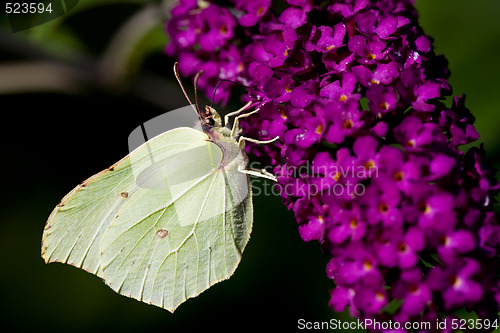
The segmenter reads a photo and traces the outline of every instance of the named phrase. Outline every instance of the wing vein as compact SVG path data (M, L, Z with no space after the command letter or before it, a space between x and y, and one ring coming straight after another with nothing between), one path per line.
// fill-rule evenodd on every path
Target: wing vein
M72 238L78 229L90 215L90 214L96 210L99 205L108 195L116 190L124 181L128 179L128 177L126 177L118 183L115 187L104 195L88 203L88 204L81 208L82 209L92 204L96 201L100 200L100 202L93 207L88 213L80 222L71 235L71 237L62 237L58 243L54 248L54 249L60 246L63 239L65 239L68 243ZM74 241L72 246L65 258L63 262L67 262L67 261L74 249L78 241ZM81 238L82 235L87 228L83 229L78 236L77 240ZM79 210L72 213L68 220L69 222L76 213L81 210ZM79 265L80 267L83 263L83 259ZM92 239L91 244L92 244L95 239Z

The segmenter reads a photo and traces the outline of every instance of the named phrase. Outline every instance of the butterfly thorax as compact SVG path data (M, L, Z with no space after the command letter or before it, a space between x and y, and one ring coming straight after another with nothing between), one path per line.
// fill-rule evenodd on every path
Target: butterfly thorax
M248 158L235 139L231 137L231 130L225 127L213 127L205 132L211 139L211 141L215 144L222 150L223 154L223 158L220 164L219 168L220 170L233 171L238 170L238 168L245 169L248 162Z
M242 148L233 136L230 128L223 126L221 118L217 111L213 108L209 106L205 106L204 113L200 112L200 117L202 120L202 130L209 136L211 141L217 145L223 151L223 158L219 166L219 170L234 171L239 169L237 168L246 169L248 159Z

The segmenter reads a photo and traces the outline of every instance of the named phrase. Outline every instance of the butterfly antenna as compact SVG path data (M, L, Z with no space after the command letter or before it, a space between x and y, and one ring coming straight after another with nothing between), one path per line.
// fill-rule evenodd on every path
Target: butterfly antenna
M222 82L230 82L237 85L259 92L263 94L265 93L260 90L246 85L227 79L223 79L219 81L218 82L215 87L214 90L213 96L211 102L211 107L213 107L213 104L218 87Z
M201 114L201 111L199 107L198 100L198 95L197 84L200 76L203 72L203 69L196 74L196 75L194 79L194 86L195 100L195 104L199 114Z
M193 104L185 90L185 89L181 81L178 68L178 62L175 62L174 67L174 73L177 80L185 97L189 103L193 108L195 112L199 115L200 115L199 110L193 106ZM196 82L195 84L195 97L196 95ZM198 107L198 105L196 102L196 107ZM197 77L199 76L198 74Z

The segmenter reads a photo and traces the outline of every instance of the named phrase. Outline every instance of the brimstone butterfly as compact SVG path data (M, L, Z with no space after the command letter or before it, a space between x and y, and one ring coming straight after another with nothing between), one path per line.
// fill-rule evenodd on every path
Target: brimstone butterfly
M252 194L248 174L274 179L272 175L263 171L247 170L247 158L242 149L245 140L257 143L267 143L273 141L259 141L243 137L239 138L238 119L253 114L256 110L236 117L232 130L227 126L228 118L248 109L248 104L242 109L227 115L223 126L219 115L213 108L206 106L204 112L197 108L202 130L185 127L176 128L163 133L146 142L114 165L84 181L65 196L52 212L45 226L42 241L42 256L46 262L61 262L79 267L102 278L110 287L120 294L173 311L188 298L196 296L214 284L230 277L236 269L251 232L253 220ZM175 68L176 78L180 81L176 64ZM200 73L195 78L195 85Z

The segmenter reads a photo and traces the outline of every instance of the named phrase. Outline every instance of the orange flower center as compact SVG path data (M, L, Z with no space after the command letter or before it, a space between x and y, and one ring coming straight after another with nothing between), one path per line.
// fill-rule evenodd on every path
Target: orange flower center
M393 177L395 181L399 181L398 182L402 180L404 175L405 174L401 171L397 172L396 172Z
M343 125L344 129L351 129L353 126L353 122L349 119L348 119L344 121Z
M419 211L426 214L431 212L431 207L426 203L420 203L418 206Z
M389 209L389 206L387 204L383 203L379 205L379 211L383 214L387 213Z
M410 293L415 294L419 291L419 289L417 285L411 285L409 288Z
M442 235L439 239L439 243L444 246L448 245L449 241L449 237L443 235L443 237Z
M369 170L373 168L374 166L375 168L375 162L372 160L370 160L366 162L364 166L365 168L365 169Z
M334 180L337 181L340 179L341 175L342 174L338 171L333 177Z
M449 280L450 284L454 287L459 287L461 285L462 281L462 279L461 279L455 275L451 275L453 276L450 276Z

